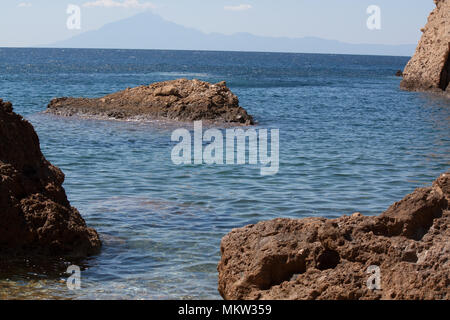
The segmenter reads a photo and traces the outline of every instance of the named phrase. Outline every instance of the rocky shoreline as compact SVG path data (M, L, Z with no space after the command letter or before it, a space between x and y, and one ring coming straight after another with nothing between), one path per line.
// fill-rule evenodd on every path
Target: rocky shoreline
M290 219L279 218L232 230L221 241L221 259L217 267L219 275L218 290L225 300L446 300L450 299L450 171L441 175L428 187L417 189L378 216L367 216L357 213L334 219L318 218ZM57 257L81 260L100 251L102 244L98 232L89 227L77 209L71 206L63 187L65 177L62 171L47 161L41 151L38 137L31 124L13 111L12 103L0 101L0 258L0 269L11 268L11 274L17 270L12 257L28 264L34 256L42 261ZM254 118L240 105L238 97L222 82L214 84L197 80L178 79L132 88L97 98L83 98L65 97L53 99L47 107L46 113L60 116L124 120L165 120L181 122L204 121L208 123L249 126L255 124ZM405 90L434 92L450 96L450 0L434 0L436 7L431 13L416 52L403 71L397 71L396 76L403 77L400 87ZM48 267L43 261L40 271Z
M402 89L410 91L426 91L440 93L450 97L450 4L450 0L434 0L436 7L430 14L426 26L421 30L423 34L415 53L404 69L403 74L403 79L400 85Z
M46 160L40 149L39 139L31 124L13 111L12 104L8 102L4 102L0 98L0 244L0 256L24 254L28 257L33 255L46 256L64 256L76 258L83 257L97 253L101 247L101 243L98 233L93 229L88 227L76 208L71 207L62 184L65 177L62 171Z
M127 120L172 120L184 122L202 120L207 122L240 125L254 125L254 119L239 104L239 100L223 82L215 84L197 80L178 79L176 80L156 83L146 86L131 88L99 98L72 98L66 97L53 99L48 106L47 113L63 116L75 116Z
M229 300L279 299L283 300L388 299L410 300L427 299L450 299L450 171L439 177L431 187L418 189L377 217L368 217L358 213L336 219L308 218L295 220L287 219L276 219L234 230L224 237L221 244L221 260L218 266L219 276L219 291L223 298ZM373 290L366 284L371 275L367 272L372 265L380 269L380 290Z

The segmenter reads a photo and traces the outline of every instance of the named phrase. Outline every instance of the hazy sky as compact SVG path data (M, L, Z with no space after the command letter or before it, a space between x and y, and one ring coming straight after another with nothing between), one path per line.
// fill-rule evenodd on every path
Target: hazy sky
M0 47L42 45L65 39L82 32L98 28L107 23L125 18L146 10L151 10L167 20L208 33L215 32L228 34L240 32L248 32L256 35L297 37L312 36L355 43L398 44L412 44L417 42L421 34L419 30L425 25L428 14L434 7L433 0L244 0L238 1L228 0L70 0L0 0L0 10L2 17L0 21ZM68 30L66 26L68 15L66 11L69 4L79 5L81 9L81 30ZM381 7L381 30L370 30L365 26L369 16L366 11L371 4Z

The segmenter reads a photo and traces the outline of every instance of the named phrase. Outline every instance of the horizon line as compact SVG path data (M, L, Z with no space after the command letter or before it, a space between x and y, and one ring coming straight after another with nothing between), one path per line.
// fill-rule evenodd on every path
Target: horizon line
M192 52L212 52L221 53L219 52L228 53L241 53L280 54L292 54L325 55L334 55L357 56L369 56L392 57L400 57L411 58L413 55L391 55L375 54L341 53L328 53L306 52L301 52L269 51L263 51L241 50L217 50L195 49L164 49L154 48L150 49L134 48L87 48L61 47L57 47L35 46L13 47L4 47L0 46L0 50L3 49L43 49L66 50L113 50L117 51L119 50L142 51L169 51ZM390 46L389 44L384 46Z

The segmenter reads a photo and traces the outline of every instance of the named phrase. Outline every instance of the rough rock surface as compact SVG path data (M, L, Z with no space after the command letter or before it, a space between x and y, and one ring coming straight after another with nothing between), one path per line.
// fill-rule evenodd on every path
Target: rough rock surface
M120 119L167 119L181 121L190 121L201 120L217 122L250 125L254 124L253 118L240 106L238 98L230 91L225 82L213 84L197 80L178 79L171 81L156 83L146 86L131 88L99 98L90 99L84 98L61 98L53 99L48 106L47 112L65 116L96 116Z
M450 299L450 172L440 176L431 187L418 189L377 217L366 217L358 213L332 220L321 218L309 218L297 220L281 219L264 222L234 230L223 238L221 246L222 257L218 266L219 276L219 291L225 299L380 299ZM370 290L367 284L372 275L367 273L371 265L380 267L381 283L381 290Z
M31 253L79 257L95 253L101 245L97 231L87 227L85 222L77 210L70 205L62 186L65 176L60 170L45 159L40 149L39 139L31 124L18 115L14 113L10 102L3 102L0 98L0 255L20 253Z
M405 68L401 85L402 89L414 91L445 91L450 94L450 88L449 84L450 80L450 0L434 0L436 7L431 13L428 19L426 26L422 29L423 34L414 55Z

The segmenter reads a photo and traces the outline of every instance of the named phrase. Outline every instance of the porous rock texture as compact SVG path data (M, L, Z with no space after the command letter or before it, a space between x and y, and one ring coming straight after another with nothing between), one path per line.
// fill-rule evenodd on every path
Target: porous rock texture
M31 124L14 112L10 102L3 102L0 98L0 256L15 254L37 254L41 255L81 257L96 253L101 246L99 236L95 230L87 227L85 222L78 211L70 205L62 185L65 177L61 170L46 160L41 151L38 137Z
M449 84L450 80L450 0L434 0L436 7L429 16L427 24L422 30L423 34L414 55L405 67L401 84L402 89L413 91L434 91L439 92L446 91L450 95L450 88Z
M119 119L133 119L137 120L156 119L164 119L180 121L191 121L202 120L213 122L247 125L254 125L254 120L239 104L238 98L230 91L225 82L214 84L197 80L178 79L176 80L156 83L146 86L131 88L99 98L57 98L52 100L48 106L47 112L64 116L86 116L103 117Z
M219 276L219 291L224 299L282 299L287 300L334 299L450 299L450 172L443 174L429 187L418 189L377 217L368 217L358 213L331 220L323 218L309 218L297 220L285 219L276 219L234 230L223 238L221 245L222 258L218 266ZM381 286L376 290L374 274L369 273L371 265L379 267Z

